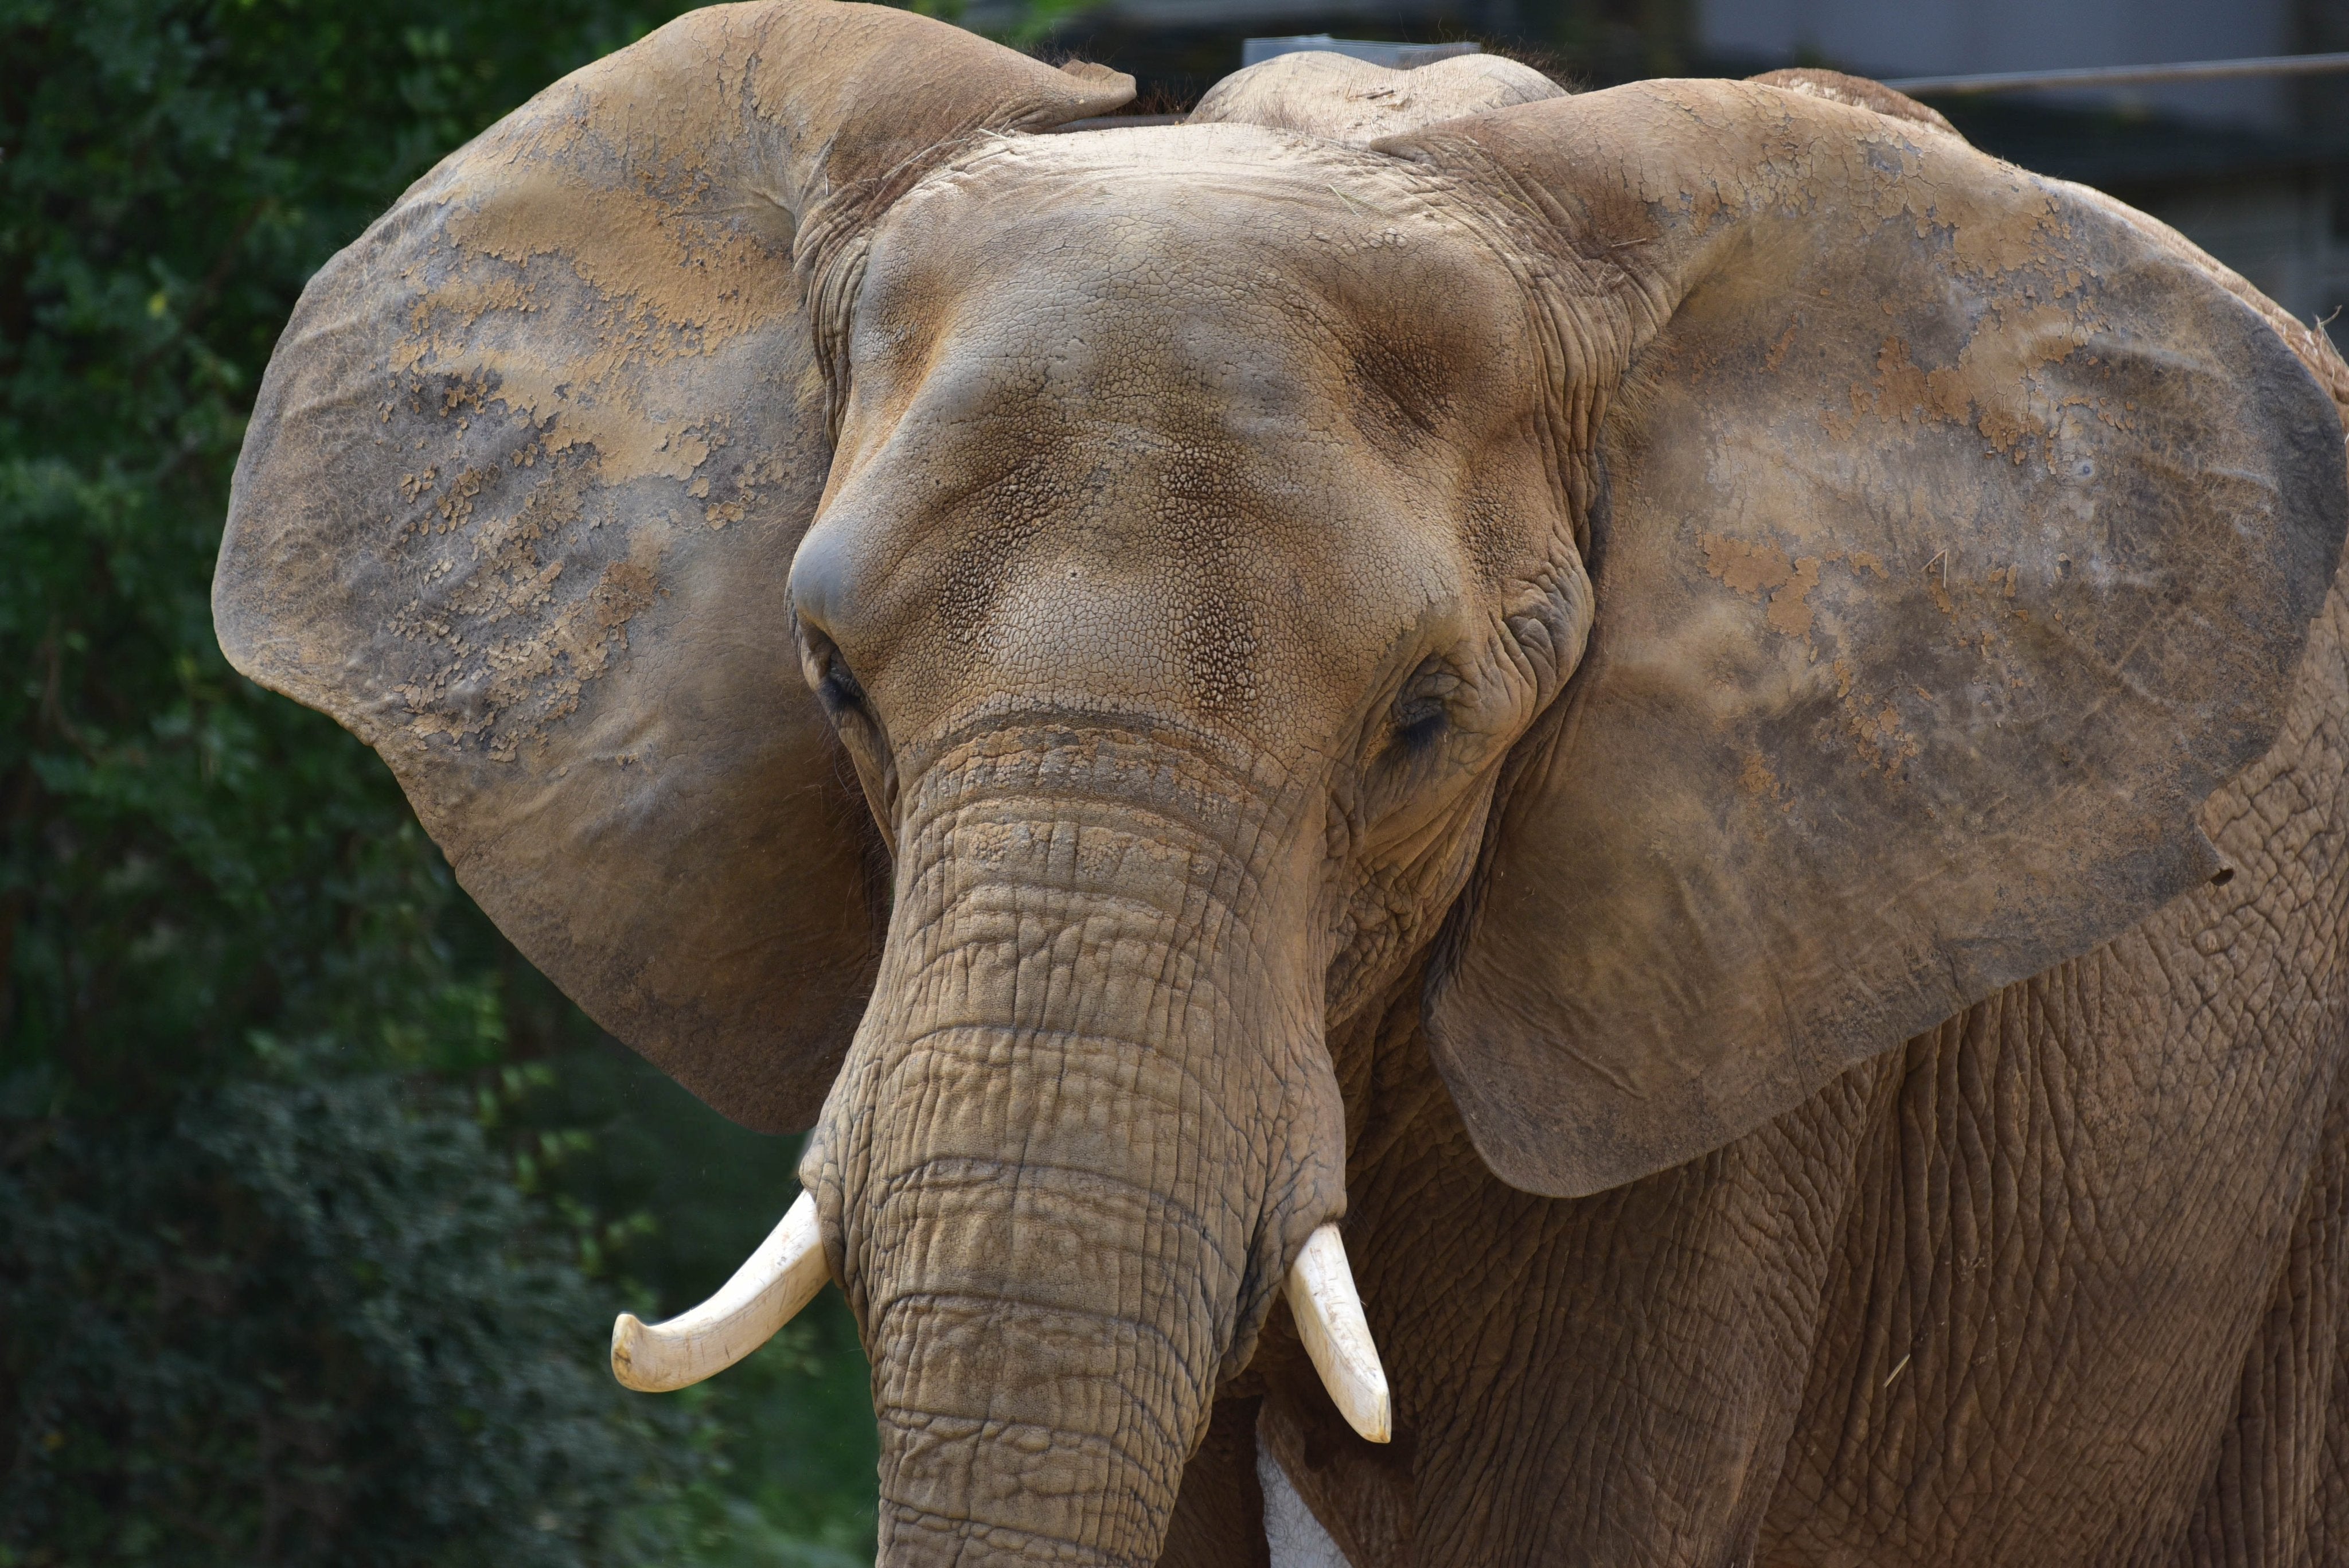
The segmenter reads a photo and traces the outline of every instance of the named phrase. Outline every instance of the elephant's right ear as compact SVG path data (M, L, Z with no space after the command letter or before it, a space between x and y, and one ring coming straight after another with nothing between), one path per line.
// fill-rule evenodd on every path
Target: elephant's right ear
M854 783L798 671L784 583L827 476L830 394L803 296L842 270L824 264L935 151L979 129L1032 129L1108 111L1133 96L1130 78L1057 70L933 20L874 5L778 0L698 11L554 86L436 167L310 284L266 373L238 470L213 594L217 633L233 663L254 680L331 714L383 754L462 882L524 953L605 1026L736 1120L778 1131L812 1121L871 982L886 881Z
M1788 1109L1837 1075L2004 987L2109 940L2223 868L2196 822L2203 800L2273 742L2349 517L2341 418L2316 378L2339 365L2313 337L2294 348L2184 243L2108 202L1996 162L1932 124L1763 85L1655 81L1448 123L1387 150L1433 163L1488 202L1557 326L1566 478L1587 514L1595 618L1588 653L1544 722L1514 753L1477 882L1454 916L1427 994L1431 1047L1479 1148L1503 1179L1541 1194L1583 1195L1696 1157Z

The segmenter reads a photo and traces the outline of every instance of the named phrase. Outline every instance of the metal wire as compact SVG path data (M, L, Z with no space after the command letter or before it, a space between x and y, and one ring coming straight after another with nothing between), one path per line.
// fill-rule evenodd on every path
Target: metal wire
M1886 80L1882 85L1908 94L1968 95L2009 91L2098 88L2264 77L2296 76L2349 72L2349 52L2138 66L2126 66L2056 70L1907 78Z

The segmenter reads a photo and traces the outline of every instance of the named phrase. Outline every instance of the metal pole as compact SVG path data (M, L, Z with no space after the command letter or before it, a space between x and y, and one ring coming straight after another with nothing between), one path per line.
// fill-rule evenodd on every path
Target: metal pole
M2349 52L2058 70L1909 78L1886 80L1882 85L1908 94L1967 95L2010 91L2071 89L2264 77L2298 76L2349 72Z

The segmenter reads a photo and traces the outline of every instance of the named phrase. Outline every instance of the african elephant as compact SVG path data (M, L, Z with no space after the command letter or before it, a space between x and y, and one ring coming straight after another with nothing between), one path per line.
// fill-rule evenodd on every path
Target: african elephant
M1052 68L925 17L832 0L700 10L554 86L437 167L309 286L259 392L214 588L222 646L252 678L331 713L381 752L481 906L599 1022L740 1121L811 1134L797 1217L688 1327L621 1324L621 1368L652 1385L710 1371L828 1278L847 1294L874 1366L884 1563L1241 1564L1299 1552L1370 1564L2273 1563L2349 1559L2349 1106L2342 1097L2349 610L2330 587L2344 529L2344 368L2327 346L2173 234L2102 197L1983 157L1919 105L1848 78L1654 81L1577 96L1494 59L1398 74L1299 56L1226 81L1183 125L1100 129L1132 83L1097 66Z

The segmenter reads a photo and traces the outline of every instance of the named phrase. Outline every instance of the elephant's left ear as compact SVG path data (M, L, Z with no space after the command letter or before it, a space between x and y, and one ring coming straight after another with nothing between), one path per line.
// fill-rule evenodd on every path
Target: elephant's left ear
M1383 146L1436 167L1502 215L1557 318L1577 487L1588 498L1596 622L1585 664L1512 761L1478 881L1454 919L1427 1003L1432 1047L1479 1148L1504 1180L1546 1195L1590 1193L1694 1157L1788 1109L1835 1075L2002 988L2105 941L2222 868L2195 820L2201 801L2271 744L2340 552L2349 500L2340 416L2308 369L2206 259L2124 209L1982 156L1951 134L1810 95L1726 82L1659 82L1508 109Z

